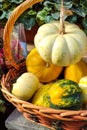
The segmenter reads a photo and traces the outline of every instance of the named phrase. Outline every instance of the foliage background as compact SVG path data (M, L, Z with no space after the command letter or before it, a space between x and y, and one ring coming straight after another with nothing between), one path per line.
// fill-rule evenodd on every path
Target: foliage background
M40 25L39 26L45 23L47 23L53 20L59 20L60 16L59 17L60 11L60 6L61 0L44 0L44 1L37 4L33 6L24 12L17 21L17 22L21 22L24 23L25 27L25 28L30 29L36 24ZM73 12L73 15L68 16L70 15L65 16L65 20L70 21L68 22L79 24L80 26L86 33L87 35L87 0L64 0L64 5L65 7ZM6 22L12 12L13 9L15 8L24 1L26 0L0 0L0 22Z

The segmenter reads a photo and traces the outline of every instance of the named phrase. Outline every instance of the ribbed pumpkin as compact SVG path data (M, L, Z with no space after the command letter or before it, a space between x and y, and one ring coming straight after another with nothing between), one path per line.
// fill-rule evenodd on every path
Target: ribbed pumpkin
M34 43L41 57L47 62L52 63L56 65L63 66L69 66L67 65L73 64L79 62L83 55L86 53L87 49L87 39L86 35L77 25L69 23L70 22L64 22L65 27L65 31L61 33L60 28L60 22L58 21L59 22L53 21L55 22L48 23L41 26L40 26L34 39Z
M67 66L64 71L64 77L65 79L69 79L74 81L78 83L79 81L82 77L87 75L87 67L86 63L82 60L81 59L78 63Z
M35 94L32 100L32 103L39 106L49 107L57 109L80 109L82 105L82 91L78 84L76 82L64 79L60 79L62 80L56 80L58 81L48 84L44 85L39 89L38 90Z
M29 54L28 55L26 59L26 63L27 71L30 72L31 72L38 76L40 81L43 82L49 82L56 79L60 74L62 71L63 67L57 66L51 63L50 64L44 61L39 54L36 48L33 48Z

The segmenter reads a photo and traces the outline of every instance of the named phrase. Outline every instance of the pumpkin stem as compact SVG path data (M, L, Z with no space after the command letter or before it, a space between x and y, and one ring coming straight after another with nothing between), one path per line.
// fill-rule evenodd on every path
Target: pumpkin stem
M47 68L50 67L50 63L47 62L46 65Z
M64 17L64 15L65 9L63 5L63 0L61 0L60 15L60 34L64 34L65 32Z

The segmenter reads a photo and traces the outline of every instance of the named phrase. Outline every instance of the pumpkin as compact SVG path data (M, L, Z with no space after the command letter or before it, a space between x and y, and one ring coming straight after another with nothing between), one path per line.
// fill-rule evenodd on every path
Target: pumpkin
M77 25L69 23L70 22L64 22L65 27L65 31L63 32L60 31L60 22L58 21L53 21L55 22L48 23L41 26L39 28L35 36L34 41L35 46L37 49L40 55L46 62L56 64L54 65L63 66L69 66L67 65L73 64L79 62L83 55L86 53L87 49L87 39L86 35Z
M69 80L65 79L61 79L59 80L58 80L49 84L44 85L37 91L36 92L33 98L32 103L36 105L41 106L50 107L56 109L80 109L82 105L82 91L78 84L76 82Z
M64 77L65 79L69 79L74 81L78 83L81 78L86 75L87 75L87 67L86 63L82 60L81 59L78 63L69 65L70 66L65 67L64 72Z
M39 84L39 80L37 76L31 73L26 72L24 73L19 77L15 83L13 83L13 87L11 93L12 91L12 94L16 96L18 98L26 101L30 99L38 88Z
M26 59L26 67L28 72L31 72L35 74L36 76L37 74L37 76L41 82L45 82L43 83L49 82L56 79L60 74L62 71L63 67L57 66L51 63L48 63L43 60L39 54L36 48L35 49L34 47L28 55Z
M87 103L87 76L84 76L80 79L79 84L80 88L82 89L83 99L83 104L86 105Z

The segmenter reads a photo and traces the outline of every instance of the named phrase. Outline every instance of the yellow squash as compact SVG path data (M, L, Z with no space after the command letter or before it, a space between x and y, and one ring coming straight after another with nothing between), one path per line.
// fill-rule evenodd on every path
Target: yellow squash
M64 77L65 79L69 79L74 81L78 83L81 78L86 75L87 75L87 67L86 63L82 60L81 61L75 64L73 64L69 66L66 67L64 71Z
M83 98L83 104L86 105L87 105L87 76L85 76L81 78L79 82L79 85L82 90Z
M48 94L49 90L53 83L50 83L46 84L42 86L37 90L32 99L32 103L38 106L50 107L49 97Z
M27 71L30 72L31 72L38 76L40 81L46 83L44 82L49 82L56 79L60 74L62 71L63 67L57 66L51 63L50 64L44 61L39 54L36 48L33 48L29 54L28 55L26 59L26 63Z

